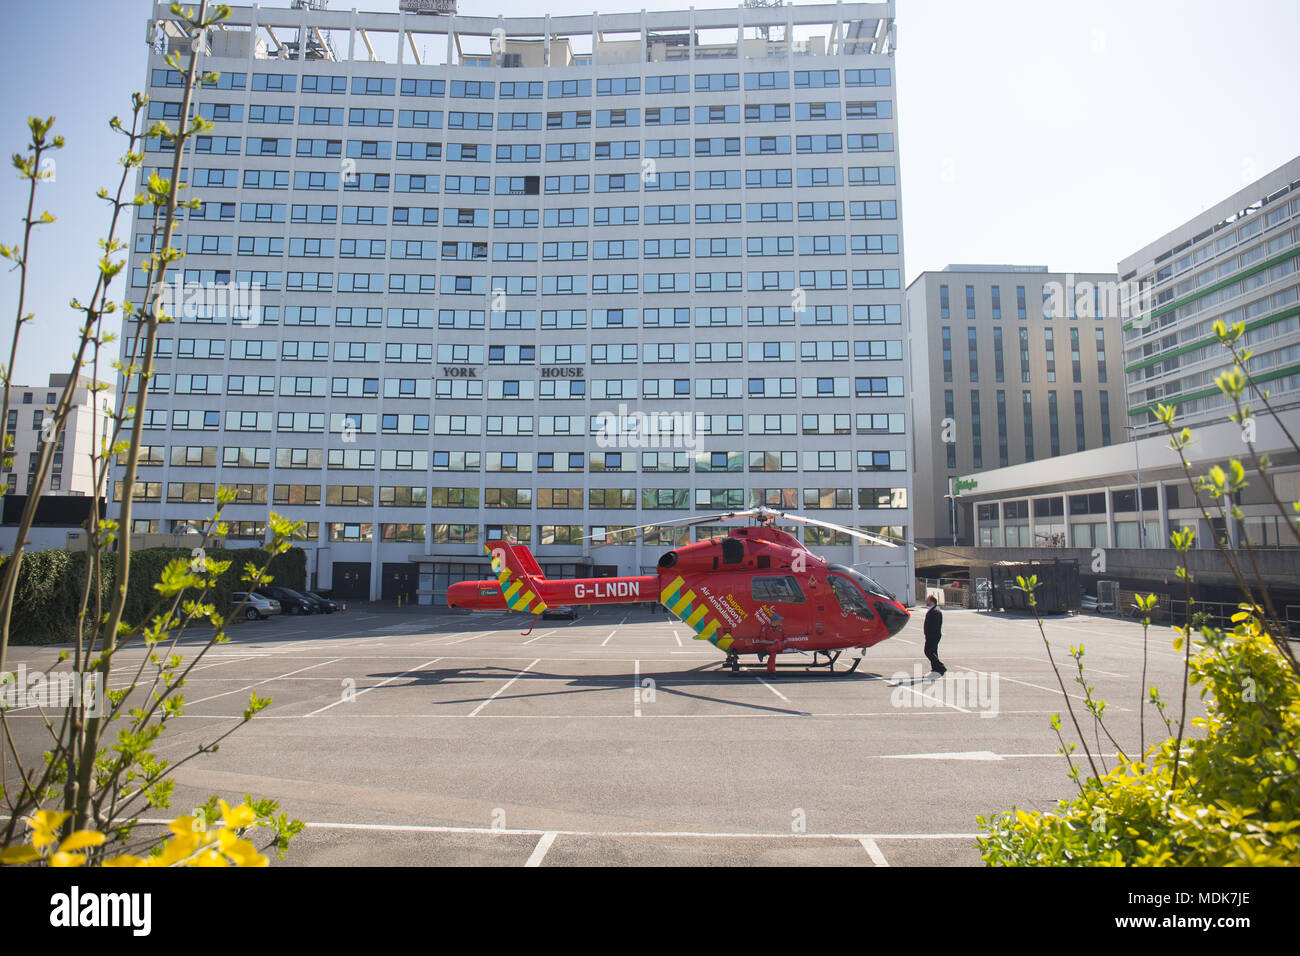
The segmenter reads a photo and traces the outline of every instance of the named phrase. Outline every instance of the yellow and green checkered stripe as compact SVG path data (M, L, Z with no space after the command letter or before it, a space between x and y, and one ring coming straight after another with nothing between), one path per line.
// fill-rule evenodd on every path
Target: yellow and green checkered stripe
M733 637L725 631L717 617L710 614L707 606L693 591L685 590L685 583L682 577L678 576L661 591L660 600L665 607L695 631L697 640L708 640L723 651L728 650L734 641Z
M491 563L492 569L500 582L502 594L508 607L512 610L528 612L535 615L544 612L547 608L547 604L519 581L513 581L508 567L505 562L492 558ZM485 550L491 558L491 549L485 546Z

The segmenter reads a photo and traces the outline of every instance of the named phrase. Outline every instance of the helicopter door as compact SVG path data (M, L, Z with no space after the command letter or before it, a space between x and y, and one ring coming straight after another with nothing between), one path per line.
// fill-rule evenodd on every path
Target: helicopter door
M831 574L828 578L832 593L840 608L843 616L854 616L867 621L874 622L876 618L859 589L851 582L845 578Z

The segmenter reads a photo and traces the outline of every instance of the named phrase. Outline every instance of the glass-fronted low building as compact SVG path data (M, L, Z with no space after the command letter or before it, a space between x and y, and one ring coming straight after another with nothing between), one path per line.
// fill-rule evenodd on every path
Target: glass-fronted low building
M1087 565L1104 549L1114 563L1118 549L1136 575L1139 561L1148 564L1147 581L1162 567L1168 575L1178 563L1168 536L1182 527L1195 531L1197 550L1212 550L1225 537L1233 550L1252 546L1262 574L1283 591L1296 596L1297 542L1290 512L1279 513L1273 493L1286 505L1300 498L1300 455L1292 443L1300 431L1300 161L1297 157L1119 262L1128 425L1111 446L1059 458L963 475L960 507L974 528L976 547L998 549L1081 549L1073 555ZM1246 464L1248 482L1232 499L1239 516L1221 511L1209 495L1199 501L1164 426L1153 413L1160 403L1176 406L1175 428L1191 430L1185 453L1194 477L1236 458ZM1246 365L1253 382L1241 399L1253 413L1240 423L1229 419L1236 409L1214 382L1235 360L1215 338L1214 324L1244 325L1243 349L1251 353ZM1269 462L1272 493L1253 470L1253 452ZM1209 560L1199 574L1203 582L1228 573Z

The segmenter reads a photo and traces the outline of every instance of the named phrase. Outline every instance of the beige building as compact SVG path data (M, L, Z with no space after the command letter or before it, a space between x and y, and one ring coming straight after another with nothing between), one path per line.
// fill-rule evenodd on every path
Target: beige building
M74 395L74 405L62 430L56 433L50 426L58 399L69 379L69 374L51 374L46 386L12 385L9 392L9 410L6 430L14 437L13 466L2 473L9 493L28 494L33 491L38 457L42 442L55 442L55 452L43 490L44 494L84 496L94 493L90 455L96 436L95 429L103 429L107 420L102 408L103 402L113 403L113 391L91 391L89 377L78 380ZM101 413L92 421L93 404L98 400L101 404Z
M1110 304L1117 277L1112 273L1050 273L1046 266L951 265L943 270L922 273L907 289L906 310L913 387L915 540L920 544L972 543L968 510L953 506L952 491L970 491L971 474L1123 442L1125 413L1120 319ZM965 487L953 489L960 476Z

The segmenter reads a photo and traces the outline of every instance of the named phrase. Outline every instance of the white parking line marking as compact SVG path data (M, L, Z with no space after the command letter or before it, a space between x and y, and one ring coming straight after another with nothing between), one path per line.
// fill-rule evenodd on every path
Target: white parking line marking
M530 644L548 635L555 633L557 629L551 629L523 642L524 645Z
M935 709L927 710L897 710L888 711L812 713L808 712L698 714L655 714L655 720L806 719L810 718L831 719L862 718L915 718L954 717L951 713ZM561 720L570 721L593 720L607 722L611 720L633 719L640 715L598 714L567 714L480 714L485 719L518 720ZM169 719L228 720L244 720L241 714L181 714ZM402 719L441 720L463 720L465 715L451 714L402 714ZM1045 709L1035 710L999 711L1000 715L1043 716L1059 712ZM298 720L312 715L276 714L259 714L255 720ZM393 721L394 714L375 713L371 714L348 714L349 718ZM12 709L8 714L15 719L43 719L40 714L15 713ZM1059 757L1059 754L1019 754L1006 757ZM978 718L980 714L969 714L973 718Z
M889 864L884 856L875 840L867 837L862 837L859 841L875 865L881 867L888 867Z
M615 635L617 632L617 628L616 630L611 631L609 635L602 641L601 646L606 646L609 642Z
M944 760L983 761L1002 761L1004 757L990 751L927 753L877 755L882 759L921 759Z
M639 673L639 667L640 661L636 660L634 663L633 687L634 691L634 717L638 718L642 716L641 707L641 691Z
M590 838L703 839L796 840L884 841L891 840L972 840L982 834L949 832L931 833L882 833L868 834L846 833L730 832L691 831L598 831L525 829L436 825L377 824L341 822L306 822L306 828L353 830L384 832L444 833L453 834L536 836L543 837L548 835ZM172 823L170 819L148 818L137 821L142 824L163 826Z
M210 668L221 666L230 663L248 660L252 659L252 656L245 656L237 657L220 660L210 660L206 663L197 664L190 673Z
M1060 688L1051 688L999 674L972 669L972 672L978 674L988 673L994 679L1000 679L1056 694L1061 692ZM1086 702L1086 698L1076 694L1071 694L1067 692L1067 695L1079 701ZM1115 705L1108 708L1121 711L1129 709Z
M901 683L890 686L906 690L924 699L932 701L943 706L950 707L963 713L971 713L971 711L956 705L948 703L936 697L921 692L910 686Z
M186 701L186 706L191 706L211 700L248 690L266 683L288 677L306 670L322 666L342 660L342 658L334 658L300 668L285 674L264 679L237 689L213 695L193 701Z
M499 633L499 630L485 632L456 640L447 641L447 646L453 645L489 636L492 634ZM421 642L425 644L430 642Z
M493 700L503 693L533 667L543 659L540 658L535 660L524 668L513 678L500 688L488 698L480 703L468 716L474 717Z
M673 634L675 638L679 647L683 646L681 638L680 633L675 630L674 629Z
M302 716L303 717L311 717L347 701L352 701L370 691L406 676L443 659L435 658L407 671L364 689L358 692L350 698L342 698ZM296 717L300 715L274 715L281 717Z
M755 675L757 680L775 694L780 699L788 703L790 702L790 699L761 677Z
M558 835L556 831L548 831L542 835L530 857L525 864L525 867L539 867L556 837Z

